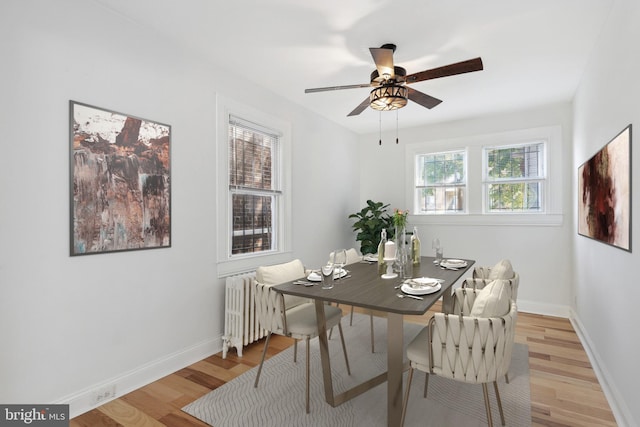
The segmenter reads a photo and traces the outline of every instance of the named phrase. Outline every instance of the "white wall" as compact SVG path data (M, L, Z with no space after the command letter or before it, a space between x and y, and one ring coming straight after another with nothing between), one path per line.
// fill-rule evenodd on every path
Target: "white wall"
M550 126L561 126L561 132L559 156L549 160L559 163L559 173L566 175L555 181L561 186L555 189L564 195L554 215L560 219L551 225L488 225L469 221L456 224L454 220L449 224L440 217L409 217L409 226L418 225L418 231L421 238L423 255L433 255L431 240L437 236L445 248L445 256L469 258L476 260L477 265L492 265L503 258L509 258L521 277L519 295L519 310L530 311L568 317L571 300L570 290L571 272L570 252L572 231L570 221L573 204L567 196L571 194L570 146L572 137L571 128L571 104L558 104L538 108L416 128L401 130L399 134L400 143L395 145L395 132L383 135L383 145L378 146L379 134L360 136L361 164L361 205L368 199L390 203L390 208L409 209L411 201L405 196L405 151L414 144L432 141L442 141ZM549 270L554 272L553 279L549 279Z
M575 250L575 279L574 284L577 303L575 308L576 324L580 328L600 375L601 384L609 396L620 426L640 426L640 407L637 400L640 372L637 361L640 348L638 341L638 314L637 303L640 299L637 267L640 263L639 238L640 210L632 208L632 252L627 252L572 233ZM638 206L638 194L636 189L640 188L640 151L637 147L640 124L640 52L636 46L640 36L640 4L634 0L617 0L581 81L574 103L573 200L577 200L576 169L629 124L633 124L632 147L632 205ZM574 219L573 230L577 230L577 215Z
M223 284L216 269L216 148L216 92L293 123L293 257L300 257L308 266L322 263L332 248L354 244L346 216L357 209L358 173L348 164L358 157L357 136L197 57L91 1L77 0L5 0L0 7L0 52L2 59L0 110L1 155L0 160L0 340L0 403L71 403L72 416L89 408L93 391L115 384L117 396L221 349L223 325ZM172 125L172 248L75 257L69 257L69 103L70 99ZM323 202L319 196L331 194L330 202Z

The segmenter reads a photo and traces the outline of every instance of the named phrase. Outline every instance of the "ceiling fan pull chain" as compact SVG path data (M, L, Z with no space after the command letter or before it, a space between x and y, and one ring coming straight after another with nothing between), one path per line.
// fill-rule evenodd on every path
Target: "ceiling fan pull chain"
M396 144L400 143L399 142L398 133L398 110L396 110Z
M380 110L379 115L379 143L380 147L382 145L381 134L381 116L382 112Z

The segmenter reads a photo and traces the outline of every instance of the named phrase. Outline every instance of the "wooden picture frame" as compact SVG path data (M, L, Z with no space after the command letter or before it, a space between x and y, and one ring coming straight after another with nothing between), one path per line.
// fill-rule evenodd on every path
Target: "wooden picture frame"
M632 125L628 125L598 152L578 168L578 233L582 235L622 249L631 252L631 152Z
M171 211L170 160L171 126L70 100L70 256L171 247Z

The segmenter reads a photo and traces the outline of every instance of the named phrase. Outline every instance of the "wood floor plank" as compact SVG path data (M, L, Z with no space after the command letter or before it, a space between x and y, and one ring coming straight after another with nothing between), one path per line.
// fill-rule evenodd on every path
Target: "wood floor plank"
M555 317L519 312L515 340L529 346L532 426L561 427L606 427L617 426L614 417L582 345L569 320ZM244 347L241 358L235 349L230 350L224 360L219 352L111 402L71 420L70 427L168 426L177 427L202 427L207 425L181 411L182 407L259 364L264 344L264 339ZM272 336L266 357L270 357L291 346L294 340L278 336ZM405 321L426 325L432 314L440 309L439 303L423 316L406 316ZM346 314L342 325L348 325L349 307L341 307Z
M140 409L127 403L124 399L116 399L101 406L98 410L117 422L124 426L155 427L161 427L164 425Z

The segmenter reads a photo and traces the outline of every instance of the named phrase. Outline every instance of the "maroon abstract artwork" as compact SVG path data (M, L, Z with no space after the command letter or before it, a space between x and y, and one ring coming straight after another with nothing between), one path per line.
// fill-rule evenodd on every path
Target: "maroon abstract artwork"
M631 125L630 125L599 151L590 159L578 168L578 233L586 236L631 252Z
M169 247L171 243L170 208L170 147L171 127L166 125L70 101L70 137L71 235L70 252L72 256L120 251Z

